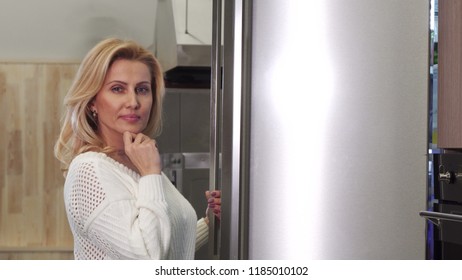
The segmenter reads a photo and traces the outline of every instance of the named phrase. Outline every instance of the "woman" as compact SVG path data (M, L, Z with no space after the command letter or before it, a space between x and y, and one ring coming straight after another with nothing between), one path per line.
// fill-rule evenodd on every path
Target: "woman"
M195 250L206 242L208 237L208 217L197 220L196 213L190 204L176 189L161 171L161 161L155 140L151 138L157 136L160 130L164 87L161 67L152 54L134 42L115 39L106 39L95 46L83 60L72 85L65 98L66 112L58 141L55 146L55 155L62 163L65 176L64 196L67 215L74 238L74 254L76 259L193 259ZM219 215L219 193L208 201L218 210L214 213Z

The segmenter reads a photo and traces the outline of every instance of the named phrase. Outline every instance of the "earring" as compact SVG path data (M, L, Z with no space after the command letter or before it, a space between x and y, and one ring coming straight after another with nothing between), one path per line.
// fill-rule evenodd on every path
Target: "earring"
M96 121L98 116L96 110L94 111L92 111L92 115L94 120Z

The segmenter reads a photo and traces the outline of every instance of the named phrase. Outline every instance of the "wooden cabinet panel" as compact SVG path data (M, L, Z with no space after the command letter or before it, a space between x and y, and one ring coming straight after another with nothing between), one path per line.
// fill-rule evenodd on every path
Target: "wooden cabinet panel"
M446 0L439 1L438 32L438 95L438 148L462 148L462 1L458 0Z
M45 249L39 248L41 249L34 249L30 250L26 248L14 248L6 250L4 248L0 253L0 260L70 260L74 259L73 249L68 249L62 250L58 248L54 248L50 252Z
M73 246L73 240L68 224L64 207L63 194L63 187L64 179L60 170L58 161L54 158L53 147L59 132L60 121L63 110L63 99L78 68L78 64L0 63L0 130L3 134L0 138L0 258L16 258L20 255L27 258L28 255L18 252L16 256L10 248L16 248L30 252L46 250L52 252L57 249L59 253L40 253L33 256L47 256L61 258L61 252L66 250L64 254L66 259Z

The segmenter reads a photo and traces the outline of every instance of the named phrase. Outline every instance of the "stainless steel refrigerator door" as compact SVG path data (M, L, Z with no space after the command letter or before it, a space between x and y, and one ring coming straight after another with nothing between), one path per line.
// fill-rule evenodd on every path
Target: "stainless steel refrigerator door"
M222 105L222 75L221 71L222 67L222 19L222 0L213 0L212 19L213 19L212 30L212 46L211 76L210 113L210 168L209 177L210 191L218 190L222 189L220 178L221 173L220 164L221 145L220 141L221 137ZM209 255L211 259L218 259L220 252L219 245L220 229L219 224L211 213L209 216L209 239L208 243L209 251Z
M257 259L423 259L425 255L425 221L417 214L426 205L427 154L428 48L428 34L429 8L428 1L336 0L315 1L253 0L252 120L249 258Z
M247 216L248 171L249 115L248 101L250 92L249 82L250 72L250 45L251 1L233 0L214 0L214 22L213 43L211 110L211 170L210 174L211 190L218 189L222 190L222 216L219 226L212 224L210 228L210 251L214 258L227 259L247 259ZM221 47L221 36L223 30L223 47ZM221 25L223 16L223 28Z

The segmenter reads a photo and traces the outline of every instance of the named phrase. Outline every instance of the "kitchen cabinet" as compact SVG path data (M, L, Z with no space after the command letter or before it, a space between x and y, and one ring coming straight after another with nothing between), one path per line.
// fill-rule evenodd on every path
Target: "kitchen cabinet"
M458 0L445 0L439 2L438 27L438 125L438 138L437 145L439 148L452 149L462 148L462 1Z
M207 89L170 89L166 90L163 106L163 126L161 135L155 139L159 145L161 153L209 153L210 121L210 91Z
M187 0L172 0L174 23L177 39L177 43L181 45L198 44L210 45L212 41L212 0L189 1Z
M0 63L0 129L3 133L0 142L0 259L63 259L73 258L73 238L68 224L64 206L63 193L64 178L60 169L59 161L54 158L53 147L59 133L61 116L64 110L63 99L78 68L78 64L56 63Z

